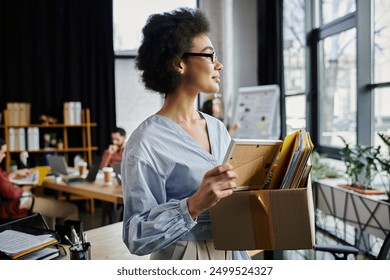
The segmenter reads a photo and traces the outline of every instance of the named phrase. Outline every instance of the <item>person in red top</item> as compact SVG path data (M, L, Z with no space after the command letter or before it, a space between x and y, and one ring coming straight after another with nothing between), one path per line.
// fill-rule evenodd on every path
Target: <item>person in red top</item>
M117 127L112 131L111 135L111 139L112 143L104 153L103 156L100 168L111 166L113 162L121 162L122 158L122 156L126 142L126 133L124 129L119 127Z
M24 177L30 174L30 169L21 169L8 174L0 168L0 219L6 220L11 219L11 220L26 217L30 212L42 214L44 217L53 219L58 218L73 220L78 220L79 215L77 206L71 203L59 201L51 198L39 197L34 196L31 191L32 186L26 186L20 187L13 184L10 180L17 177ZM6 156L7 146L2 138L0 138L0 164Z

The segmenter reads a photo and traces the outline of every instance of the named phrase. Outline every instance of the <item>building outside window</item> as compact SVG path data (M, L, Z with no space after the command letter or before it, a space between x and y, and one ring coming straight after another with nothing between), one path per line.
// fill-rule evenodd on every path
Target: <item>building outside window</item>
M374 57L374 83L382 85L379 87L374 89L374 114L375 118L374 141L374 146L381 145L383 150L384 152L386 148L383 144L382 140L378 137L377 133L384 133L388 135L390 134L390 111L389 107L390 101L390 28L390 17L388 16L390 12L390 1L382 0L374 0L374 21L373 25L374 39L374 47L373 51Z
M286 120L282 123L286 123L286 130L287 134L299 129L306 127L306 103L305 99L306 87L305 51L306 47L305 36L305 0L292 0L284 2L284 8L283 19L284 23L283 28L283 49L284 71L285 104L286 110Z
M283 41L284 83L285 91L283 95L286 109L285 116L286 132L290 133L299 128L309 128L315 142L317 150L336 158L340 158L340 150L343 146L340 136L351 144L384 145L377 132L390 134L390 111L387 106L390 102L390 36L390 2L385 0L320 0L316 1L300 0L283 0Z

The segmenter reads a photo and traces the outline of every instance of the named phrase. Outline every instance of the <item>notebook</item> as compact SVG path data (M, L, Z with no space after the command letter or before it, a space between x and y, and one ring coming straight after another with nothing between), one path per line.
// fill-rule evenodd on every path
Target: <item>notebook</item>
M89 169L89 170L88 174L86 178L80 176L78 177L63 177L62 179L65 183L69 184L82 183L88 182L86 183L91 183L95 181L99 170L101 161L101 157L95 157Z
M69 170L68 167L66 160L64 156L52 155L47 157L48 162L51 168L51 172L56 175L74 175L78 174L78 172L73 170Z

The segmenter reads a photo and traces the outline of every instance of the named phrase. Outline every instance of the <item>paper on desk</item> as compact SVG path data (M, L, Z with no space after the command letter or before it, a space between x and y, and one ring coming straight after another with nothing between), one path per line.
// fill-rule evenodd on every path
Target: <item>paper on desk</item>
M22 185L36 185L38 183L39 179L39 173L40 172L36 171L31 174L31 175L21 179L10 179L10 180L13 184Z
M23 232L12 230L6 230L0 233L0 251L11 257L16 258L23 255L28 253L36 249L42 248L48 245L53 244L58 241L50 234L36 235L28 234Z
M13 184L22 185L41 185L46 176L49 172L50 171L50 167L46 166L37 166L32 169L32 174L24 178L18 179L10 179L10 180Z

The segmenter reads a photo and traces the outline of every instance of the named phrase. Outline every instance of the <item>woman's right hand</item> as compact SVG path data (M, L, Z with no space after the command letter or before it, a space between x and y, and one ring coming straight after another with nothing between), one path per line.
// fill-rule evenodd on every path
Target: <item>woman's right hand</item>
M188 198L187 202L190 215L194 219L198 216L203 212L207 210L216 204L219 200L232 194L237 185L236 186L237 173L233 171L233 167L229 164L224 164L216 167L210 170L205 174L201 183L198 189L195 194Z
M9 179L22 178L26 177L30 175L31 175L31 170L26 168L22 169L19 169L13 172L12 172L8 175Z

